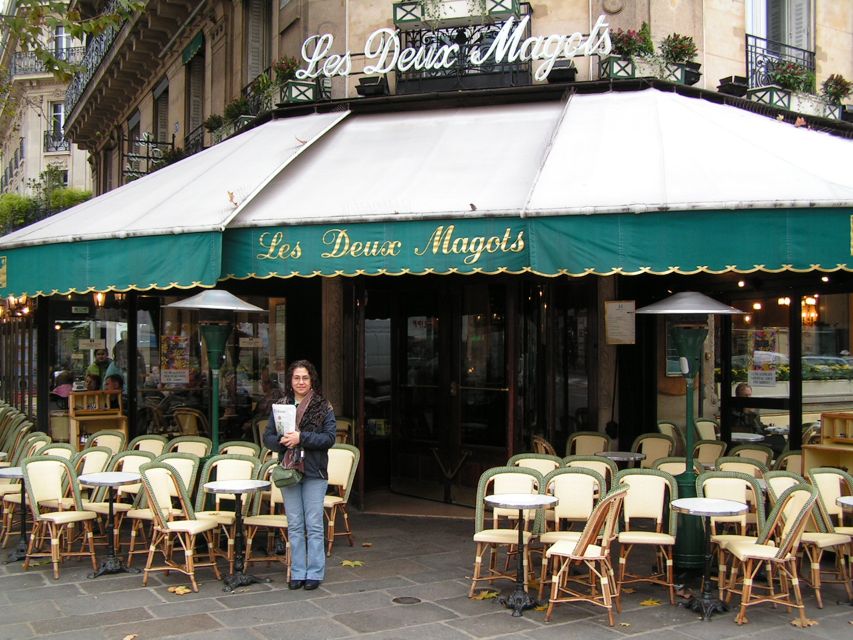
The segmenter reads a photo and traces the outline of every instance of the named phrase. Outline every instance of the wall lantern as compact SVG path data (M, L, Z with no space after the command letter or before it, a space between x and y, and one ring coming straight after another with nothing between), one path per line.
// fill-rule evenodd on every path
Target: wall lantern
M817 295L814 296L806 296L802 298L801 307L801 312L802 324L809 327L814 326L818 320Z

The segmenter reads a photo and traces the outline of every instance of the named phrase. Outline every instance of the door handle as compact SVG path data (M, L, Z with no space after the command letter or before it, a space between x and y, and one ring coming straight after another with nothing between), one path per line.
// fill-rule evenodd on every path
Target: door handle
M451 397L456 397L458 394L458 383L454 381L450 383L450 388L449 392Z

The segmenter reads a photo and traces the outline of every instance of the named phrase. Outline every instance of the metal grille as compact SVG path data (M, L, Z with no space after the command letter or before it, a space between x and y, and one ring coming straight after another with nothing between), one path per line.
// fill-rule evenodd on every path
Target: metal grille
M187 155L192 155L201 151L204 150L204 132L205 130L203 125L201 125L192 130L185 136L184 143L184 149Z
M770 75L774 64L781 62L792 62L800 65L814 73L815 69L815 52L803 49L757 36L746 34L747 72L749 87L753 88L771 84Z
M47 131L44 135L44 152L62 152L70 150L70 143L61 132Z
M171 141L158 141L146 135L140 138L125 139L122 145L122 177L125 184L150 173L163 166L165 157L175 149L174 136Z
M44 63L38 59L34 52L15 52L12 69L14 75L22 75L43 73L47 73ZM56 57L71 64L78 64L82 61L85 50L85 47L73 47L60 50L56 52Z

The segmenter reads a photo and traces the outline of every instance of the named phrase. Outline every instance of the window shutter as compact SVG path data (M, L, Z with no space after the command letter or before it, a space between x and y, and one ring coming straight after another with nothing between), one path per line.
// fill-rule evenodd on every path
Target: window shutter
M808 50L812 50L811 37L811 29L810 0L789 0L788 15L788 25L787 44L803 49Z
M156 120L156 129L155 136L157 141L165 141L169 140L169 124L168 101L168 88L157 97L155 102Z
M201 126L203 119L203 100L204 78L204 57L200 55L196 55L188 65L189 76L188 97L188 121L186 134Z
M785 21L786 15L786 0L767 0L767 33L766 37L770 40L781 43L787 42Z
M270 54L266 36L268 30L267 19L271 20L269 0L250 0L247 4L246 51L246 64L247 82L252 81L265 70L269 63Z

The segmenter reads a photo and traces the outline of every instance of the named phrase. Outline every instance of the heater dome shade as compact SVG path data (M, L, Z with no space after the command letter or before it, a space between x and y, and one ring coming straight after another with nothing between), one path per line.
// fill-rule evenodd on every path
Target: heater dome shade
M677 314L681 315L692 314L703 314L730 315L745 313L733 307L726 305L698 292L680 292L660 301L636 310L636 314Z
M164 306L167 308L177 309L220 310L239 312L264 312L261 308L246 302L226 291L215 289L210 289L185 299Z

